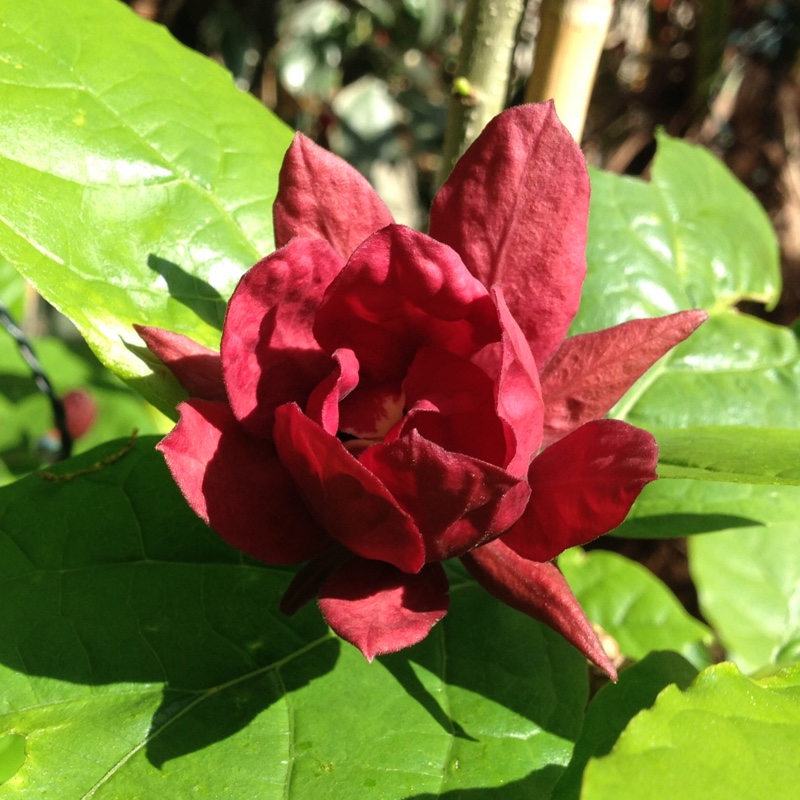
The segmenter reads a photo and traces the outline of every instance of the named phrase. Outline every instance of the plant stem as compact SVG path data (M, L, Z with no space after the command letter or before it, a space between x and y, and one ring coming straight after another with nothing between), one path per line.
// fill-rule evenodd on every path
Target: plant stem
M543 0L540 13L540 30L537 38L534 68L526 88L525 102L540 102L553 99L559 117L576 141L580 142L598 63L613 11L613 0Z
M516 33L523 10L523 0L468 0L461 28L461 49L457 73L450 102L442 163L439 174L439 184L446 179L457 159L479 134L490 120L504 109L507 99L510 68Z

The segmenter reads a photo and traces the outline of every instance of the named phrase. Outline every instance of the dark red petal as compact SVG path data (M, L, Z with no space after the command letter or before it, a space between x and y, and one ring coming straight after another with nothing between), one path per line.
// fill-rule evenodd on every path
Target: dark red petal
M531 488L531 498L525 513L503 537L503 542L525 558L537 561L549 561L569 547L586 543L621 524L634 501L646 484L656 479L657 447L654 438L647 432L617 420L599 420L585 424L542 452L532 463L528 477Z
M346 260L359 244L372 233L393 222L392 215L366 179L345 161L320 147L298 132L284 158L280 174L278 194L273 209L276 246L281 247L297 236L326 240Z
M330 289L316 316L314 333L321 346L330 352L344 346L356 352L362 376L377 384L400 385L418 348L427 345L437 345L458 355L470 356L488 342L500 340L495 308L485 288L469 274L455 252L422 234L402 226L392 225L371 236L354 254Z
M428 562L442 560L456 556L500 534L511 526L524 511L529 494L528 485L497 467L460 454L449 452L421 437L415 430L390 444L371 447L360 458L361 462L373 472L390 491L403 508L413 517L424 538Z
M168 367L180 384L191 397L212 401L226 401L226 396L219 353L198 343L183 335L155 327L134 325L135 329L150 350Z
M314 557L330 546L331 540L309 514L289 475L282 465L272 444L249 436L236 421L226 404L194 400L179 405L180 419L174 430L157 446L164 455L172 475L192 509L220 536L231 545L267 563L278 564L301 562Z
M340 432L362 439L382 440L393 426L403 417L404 399L400 387L366 381L361 381L358 387L343 400L340 406Z
M250 432L269 437L275 408L287 402L305 403L310 393L331 371L333 364L328 354L321 349L312 333L313 320L324 293L343 265L342 259L326 242L307 239L294 239L286 246L260 261L243 276L230 301L224 326L221 348L224 376L231 407L236 417Z
M633 320L601 331L575 336L565 340L542 372L542 390L546 405L545 428L545 447L586 422L603 417L645 371L673 347L686 338L709 317L703 310L692 310L652 319Z
M505 426L495 411L495 387L493 381L482 369L465 359L433 346L420 349L409 370L403 386L409 412L400 433L401 437L414 427L427 439L452 452L464 454L504 468L507 461L507 447Z
M320 591L319 606L328 624L342 638L356 646L370 662L375 656L394 652L416 644L425 638L435 624L445 616L449 605L448 580L440 564L428 564L418 574L410 575L382 562L354 558L336 571L325 583Z
M358 383L358 363L352 351L344 349L339 349L333 355L335 366L333 370L311 393L306 408L307 416L322 427L326 432L335 435L339 429L339 403L352 392Z
M486 286L503 285L510 310L529 342L537 364L544 365L565 335L578 308L585 271L585 251L589 202L589 181L583 155L557 117L552 104L516 106L493 119L462 157L432 203L429 234L457 250L469 270Z
M497 413L513 433L514 441L513 455L506 467L513 475L525 475L531 460L539 450L542 439L544 408L538 370L529 346L516 321L511 315L502 292L499 288L494 288L493 294L498 311L499 321L503 332L500 353L499 368L494 378L497 389L496 395Z
M602 647L583 610L562 575L553 564L532 562L519 556L499 539L474 550L462 557L462 561L472 576L491 594L508 605L547 625L560 634L614 681L617 677L616 669Z
M331 536L357 555L390 563L407 572L417 573L425 562L424 542L412 519L400 507L383 484L345 449L341 442L305 416L295 404L287 404L276 410L274 432L276 447L283 463L298 485L308 507Z

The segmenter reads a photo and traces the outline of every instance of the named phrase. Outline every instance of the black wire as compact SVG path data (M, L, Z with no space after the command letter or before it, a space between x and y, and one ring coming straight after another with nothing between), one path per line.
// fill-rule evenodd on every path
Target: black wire
M56 393L42 366L36 357L32 347L22 331L13 319L4 304L0 301L0 323L16 341L21 355L31 370L36 387L48 398L51 405L55 425L60 434L60 449L56 460L63 460L70 456L72 448L72 440L67 427L65 409L63 403Z

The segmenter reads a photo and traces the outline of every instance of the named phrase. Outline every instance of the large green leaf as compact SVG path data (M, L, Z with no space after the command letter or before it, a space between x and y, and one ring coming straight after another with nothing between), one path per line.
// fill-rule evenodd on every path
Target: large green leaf
M149 440L124 454L121 442L110 443L56 468L73 479L54 481L32 475L0 491L0 734L24 737L25 762L5 784L21 799L55 791L64 800L168 797L249 798L443 798L546 796L570 757L588 693L585 660L556 634L489 597L461 571L452 573L452 609L422 645L368 664L360 653L331 635L313 604L289 620L277 613L278 600L293 573L251 562L210 533L188 509ZM10 740L9 772L18 761L22 743Z
M778 485L800 485L800 431L762 428L729 427L705 427L668 431L654 431L659 447L658 473L660 477L677 479L684 478L707 481Z
M704 671L686 692L672 685L660 694L653 708L635 717L608 756L590 761L585 772L582 800L664 800L696 800L700 798L736 798L740 800L759 800L795 797L800 779L798 744L800 737L800 666L771 678L752 682L731 664L720 664Z
M687 688L699 672L676 652L652 652L642 660L625 669L620 673L618 683L608 683L601 688L588 707L583 727L568 768L561 777L554 791L553 800L577 800L580 794L581 779L586 765L591 757L598 757L609 753L619 736L633 717L642 710L651 707L660 691L670 684L675 684L682 689Z
M695 663L705 666L708 662L704 644L710 644L713 635L707 627L689 615L667 586L642 566L615 553L598 550L585 552L578 547L562 553L557 562L589 618L617 641L622 655L636 659L644 658L649 652L668 649L678 651Z
M180 393L163 371L152 377L139 349L142 345L130 326L137 321L187 333L210 346L217 343L227 297L241 273L273 248L271 212L282 155L289 143L289 131L253 98L236 89L228 73L174 41L164 29L142 20L117 0L38 0L34 3L0 0L0 184L0 255L15 265L51 303L73 320L102 361L165 409L171 409Z
M688 341L677 347L636 383L611 414L645 427L672 429L706 425L800 427L800 352L793 332L738 312L734 305L744 299L776 302L780 286L777 243L769 221L754 197L707 151L661 135L650 182L594 171L587 256L589 271L573 333L597 330L634 318L651 317L693 308L707 309L711 317Z

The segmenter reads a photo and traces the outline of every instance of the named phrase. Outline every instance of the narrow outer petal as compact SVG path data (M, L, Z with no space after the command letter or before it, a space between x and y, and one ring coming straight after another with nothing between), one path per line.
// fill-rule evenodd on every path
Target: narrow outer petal
M393 222L391 213L364 177L345 161L320 147L298 132L285 156L279 178L279 188L273 211L276 247L286 245L293 237L307 237L325 240L346 260L361 242L374 232Z
M408 575L385 563L354 558L336 571L325 583L320 591L319 606L330 627L342 638L356 646L370 662L377 655L395 652L417 643L426 637L434 625L445 616L449 605L448 580L440 564L429 564L417 575Z
M487 290L470 275L454 251L426 236L403 226L392 225L371 236L353 255L328 292L316 316L314 331L317 341L329 352L344 347L354 350L361 369L361 375L378 384L400 385L418 349L426 345L435 345L461 356L470 356L484 345L500 338L495 309Z
M463 455L449 452L423 438L415 430L390 444L373 446L361 456L361 462L382 481L401 505L413 517L424 537L428 561L444 560L460 554L507 530L522 515L530 493L527 484L497 467Z
M544 365L565 335L578 308L582 283L586 273L585 252L589 203L589 180L582 152L557 117L552 104L516 106L494 118L456 164L454 170L437 195L431 208L430 235L457 250L469 270L486 286L503 285L510 310L529 342L537 364Z
M463 556L462 561L472 576L491 594L508 605L547 625L560 634L613 680L617 679L616 669L606 653L579 603L562 575L553 564L532 562L522 558L498 539Z
M180 384L191 397L212 401L223 401L227 400L223 379L221 361L219 353L198 343L186 336L155 327L134 325L135 329L150 350L173 374Z
M260 261L245 274L231 297L224 326L221 351L227 393L235 416L249 432L266 438L270 437L275 408L287 402L298 402L304 405L310 393L331 371L334 365L329 355L320 348L312 333L313 320L326 289L342 268L343 260L326 242L307 239L294 239L286 246Z
M180 420L170 434L158 445L174 478L192 509L222 538L236 548L267 563L278 564L302 562L316 556L331 546L331 540L306 510L290 476L281 464L271 443L254 439L241 429L226 404L193 400L179 406Z
M687 337L709 317L703 310L692 310L652 319L633 320L601 331L574 336L565 340L542 371L542 390L545 401L545 447L586 422L603 417L647 369L672 348Z
M281 460L296 482L307 506L331 536L357 555L390 563L406 572L417 573L425 563L425 551L423 539L410 516L401 509L384 485L346 450L340 441L305 416L295 404L287 404L276 411L274 438Z
M647 432L617 420L598 420L586 424L542 452L532 463L528 476L531 489L531 499L523 516L503 537L504 543L524 558L542 562L551 560L569 547L584 544L622 524L634 501L646 484L656 479L657 446L653 437Z

